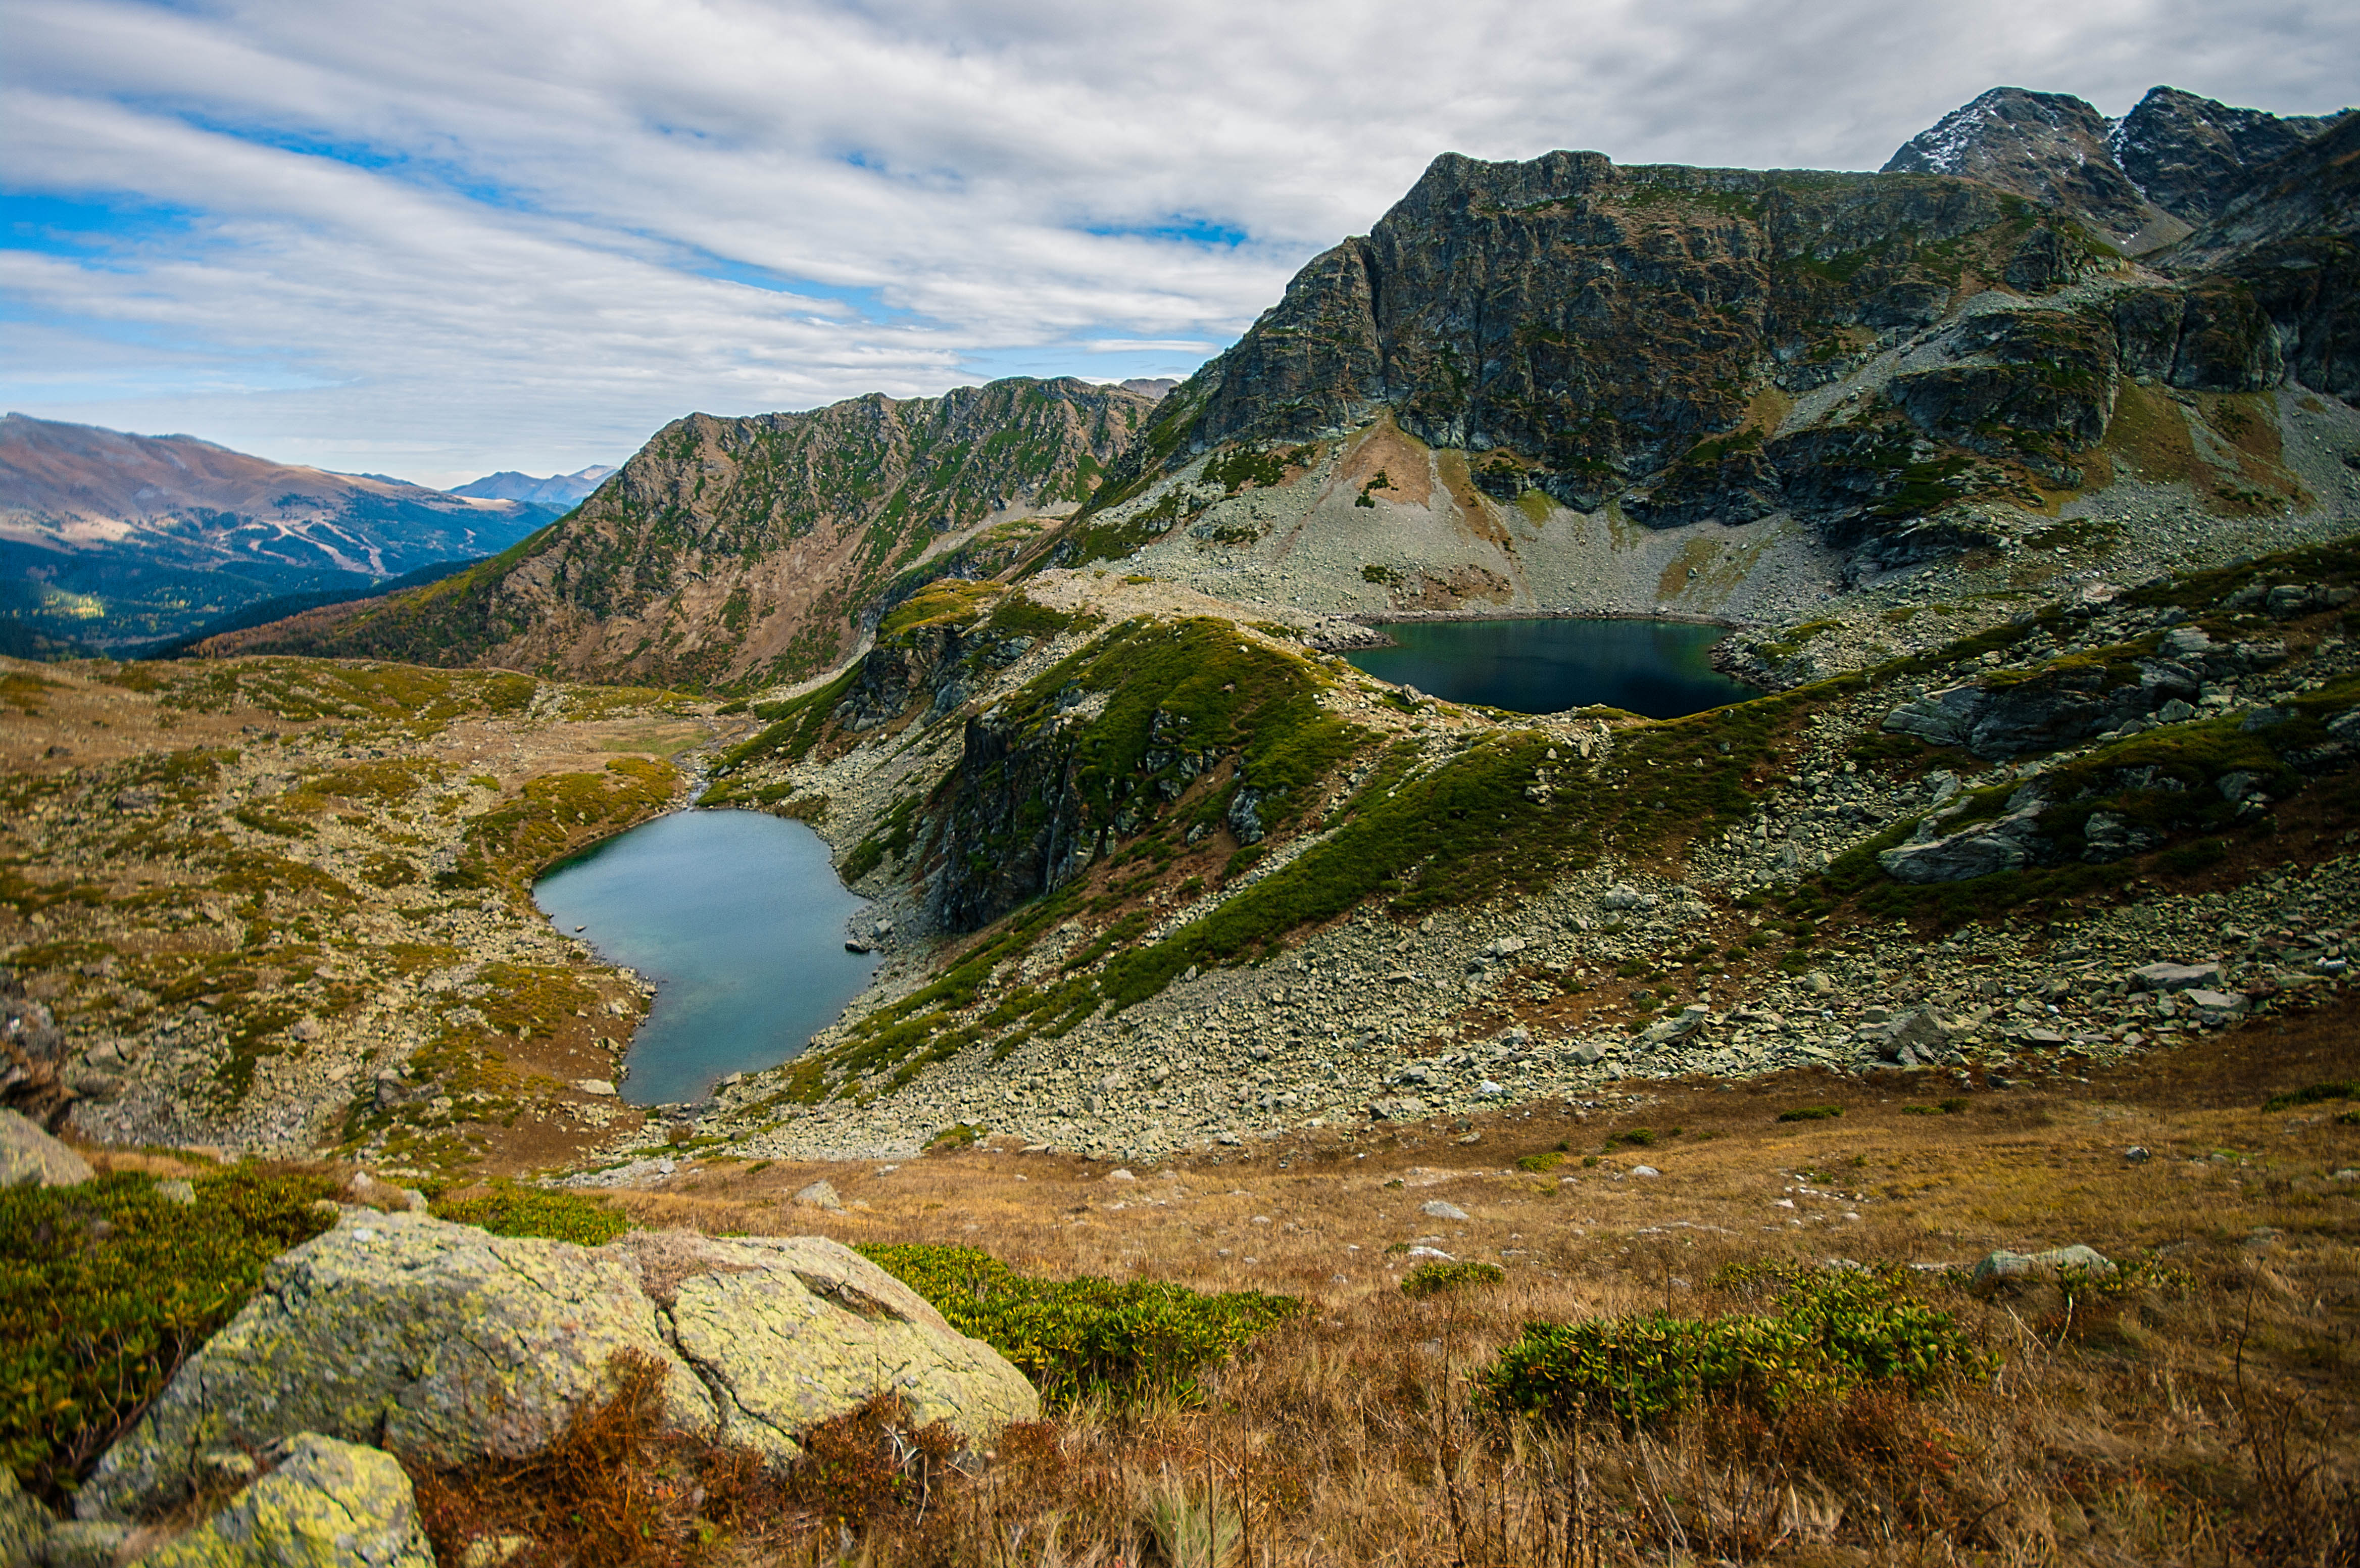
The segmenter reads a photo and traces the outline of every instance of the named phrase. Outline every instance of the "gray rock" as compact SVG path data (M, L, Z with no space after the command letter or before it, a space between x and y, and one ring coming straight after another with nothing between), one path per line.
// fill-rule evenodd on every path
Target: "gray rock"
M2248 999L2241 994L2198 987L2192 987L2181 993L2181 999L2202 1014L2231 1015L2244 1014L2249 1007Z
M870 1261L826 1237L712 1239L692 1232L633 1233L612 1245L631 1264L644 1288L669 1311L678 1351L715 1392L724 1438L750 1446L779 1465L801 1456L796 1435L859 1404L888 1387L900 1395L918 1426L945 1420L980 1448L1009 1423L1039 1419L1039 1396L1020 1372L989 1345L960 1334L916 1293Z
M1948 1045L1950 1031L1931 1008L1920 1008L1876 1028L1871 1036L1879 1058L1909 1065L1939 1060Z
M2217 963L2186 964L2158 962L2135 970L2130 976L2134 989L2160 992L2177 992L2207 985L2219 978L2220 967Z
M2070 1269L2095 1274L2115 1273L2115 1265L2091 1247L2079 1244L2028 1255L2003 1249L1994 1251L1977 1263L1971 1274L1970 1288L1984 1293L2011 1282L2056 1277L2062 1270Z
M158 1198L182 1206L194 1206L196 1199L192 1183L185 1179L170 1179L156 1182L154 1190Z
M2018 870L2034 863L2047 844L2038 832L2038 820L2047 803L2035 801L2028 806L1995 820L1976 823L1956 833L1923 843L1904 844L1879 853L1879 865L1896 881L1916 883L1946 883Z
M562 1430L577 1404L611 1395L610 1358L631 1351L663 1365L668 1417L683 1427L709 1427L716 1410L697 1377L666 1345L654 1307L617 1256L549 1240L502 1237L426 1216L347 1209L333 1228L273 1260L255 1298L183 1365L131 1432L104 1455L75 1502L80 1518L117 1521L151 1515L179 1504L191 1491L195 1456L217 1449L263 1448L306 1431L377 1445L435 1466L538 1452Z
M38 1185L43 1187L71 1185L89 1180L93 1174L90 1166L77 1154L32 1122L14 1111L0 1109L0 1186Z
M1375 1121L1407 1121L1422 1119L1427 1114L1427 1107L1420 1098L1405 1097L1385 1097L1371 1102L1367 1108L1368 1113Z
M1464 1221L1470 1218L1467 1212L1446 1201L1440 1200L1432 1200L1422 1205L1421 1213L1434 1218L1456 1221Z
M1603 1047L1594 1042L1582 1042L1572 1047L1567 1054L1569 1060L1579 1066L1594 1066L1602 1060L1605 1053Z
M834 1212L840 1212L843 1206L836 1190L829 1181L823 1179L809 1184L793 1194L792 1201L800 1206L814 1207Z
M410 1480L397 1460L383 1452L307 1432L289 1442L285 1460L200 1526L141 1559L142 1568L434 1568L435 1558L421 1525Z

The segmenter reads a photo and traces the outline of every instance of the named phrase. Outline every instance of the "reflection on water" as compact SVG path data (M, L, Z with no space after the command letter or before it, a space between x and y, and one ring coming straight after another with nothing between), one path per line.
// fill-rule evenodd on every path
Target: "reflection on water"
M1673 718L1738 701L1758 694L1710 667L1708 652L1728 633L1725 628L1678 621L1594 619L1513 619L1391 623L1383 628L1398 645L1349 652L1352 664L1389 683L1409 685L1443 699L1538 714L1601 704L1656 718Z

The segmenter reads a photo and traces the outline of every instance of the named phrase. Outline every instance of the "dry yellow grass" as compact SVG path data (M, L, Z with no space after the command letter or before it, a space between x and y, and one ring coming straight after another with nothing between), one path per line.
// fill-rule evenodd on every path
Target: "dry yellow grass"
M1671 1084L1616 1108L1523 1107L1476 1122L1473 1144L1448 1124L1135 1168L984 1147L903 1163L712 1165L619 1200L642 1223L975 1245L1028 1271L1295 1292L1312 1310L1212 1379L1206 1406L1066 1411L930 1507L856 1536L768 1531L741 1541L737 1560L1063 1563L1203 1561L1159 1545L1213 1521L1237 1563L2344 1563L2360 1548L2352 1453L2360 1304L2359 1188L2360 1133L2335 1102L2265 1113L2270 1094L2360 1077L2360 1005L2347 996L2308 1016L2259 1023L2083 1080L1974 1096L1941 1114L1948 1084L1897 1076L1868 1084L1803 1075L1743 1085ZM2001 1361L1995 1377L1918 1404L1876 1388L1773 1422L1723 1410L1653 1433L1553 1433L1485 1416L1468 1381L1526 1321L1657 1310L1711 1317L1749 1304L1712 1283L1723 1264L1834 1258L1966 1264L2001 1245L2024 1250L2081 1242L2119 1259L2160 1258L2156 1285L2090 1306L2044 1287L1984 1301L1936 1281L1927 1286ZM1506 1266L1504 1285L1412 1301L1399 1291L1404 1242ZM792 1205L787 1195L825 1176L847 1202L841 1214ZM1841 1118L1781 1124L1781 1110L1841 1103ZM1553 1171L1518 1169L1518 1157L1563 1152ZM1437 1199L1467 1212L1464 1221L1426 1215ZM1644 1126L1652 1146L1609 1141Z

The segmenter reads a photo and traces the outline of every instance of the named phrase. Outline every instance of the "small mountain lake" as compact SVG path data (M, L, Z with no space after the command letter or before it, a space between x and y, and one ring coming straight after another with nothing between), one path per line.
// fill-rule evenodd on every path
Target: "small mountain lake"
M1622 619L1535 618L1387 623L1382 629L1397 645L1347 652L1350 663L1388 683L1409 685L1445 700L1538 714L1601 704L1655 718L1675 718L1748 698L1759 693L1712 668L1708 653L1729 631L1723 627L1682 621Z
M556 864L535 884L534 900L562 931L580 933L605 959L635 969L659 987L652 1010L628 1050L622 1096L641 1105L699 1100L728 1073L769 1068L792 1058L864 987L878 959L844 950L847 920L866 904L838 883L824 842L805 824L749 810L689 809L651 820Z

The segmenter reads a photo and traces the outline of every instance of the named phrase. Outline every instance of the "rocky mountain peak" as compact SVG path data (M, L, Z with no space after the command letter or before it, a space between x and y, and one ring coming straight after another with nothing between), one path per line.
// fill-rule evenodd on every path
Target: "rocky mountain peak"
M2111 155L2147 200L2191 225L2200 225L2218 214L2248 187L2255 170L2294 151L2341 116L2284 117L2257 110L2234 107L2169 86L2157 86L2113 128L2106 142Z
M2117 164L2107 142L2113 126L2095 107L2077 96L2001 86L1989 90L1905 143L1883 167L1881 172L1948 174L1977 180L2076 214L2126 250L2138 254L2182 236L2190 225L2152 204Z

